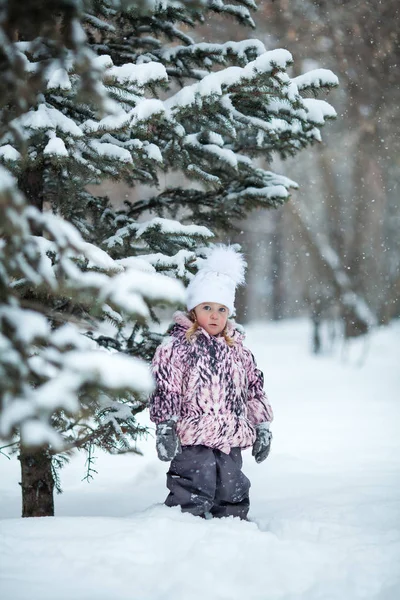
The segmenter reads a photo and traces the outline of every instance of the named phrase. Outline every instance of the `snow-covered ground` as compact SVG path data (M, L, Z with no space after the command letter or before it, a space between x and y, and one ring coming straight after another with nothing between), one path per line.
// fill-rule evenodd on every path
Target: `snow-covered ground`
M56 518L19 519L20 507L18 463L0 456L0 597L4 600L241 600L399 600L400 589L400 323L376 331L369 340L366 359L360 367L358 359L365 350L363 341L351 343L346 363L338 353L316 357L309 354L309 327L304 321L289 321L278 324L255 324L248 328L247 345L253 350L265 375L267 391L275 411L273 450L267 461L258 466L246 450L244 470L252 482L251 522L228 519L206 521L163 506L166 465L157 460L152 438L141 444L145 456L98 456L96 466L99 474L90 485L82 481L85 460L78 456L63 472L64 493L56 498Z

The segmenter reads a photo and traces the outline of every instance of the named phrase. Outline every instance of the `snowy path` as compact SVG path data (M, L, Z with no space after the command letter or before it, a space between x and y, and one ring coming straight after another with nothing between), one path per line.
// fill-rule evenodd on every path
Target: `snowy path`
M90 486L80 482L83 472L82 458L73 461L63 474L64 494L56 498L57 518L20 520L17 461L0 460L1 519L0 524L0 597L4 600L71 600L235 600L399 600L400 594L400 370L399 365L400 323L374 334L364 366L354 366L361 349L357 343L351 350L351 364L342 363L337 356L315 358L307 354L307 331L303 322L249 328L248 342L266 376L266 387L275 411L273 452L266 462L257 466L246 451L244 470L252 482L252 524L233 519L204 521L163 506L165 465L156 460L153 439L143 443L144 457L98 457L98 476Z

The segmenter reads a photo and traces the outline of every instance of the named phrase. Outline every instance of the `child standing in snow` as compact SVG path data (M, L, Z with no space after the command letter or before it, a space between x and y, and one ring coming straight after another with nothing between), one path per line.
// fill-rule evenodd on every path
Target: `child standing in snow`
M232 516L246 519L249 508L249 496L250 480L241 472L242 464L241 449L252 446L256 462L261 462L268 457L272 436L268 427L274 416L263 389L263 375L256 367L253 355L243 344L243 336L227 318L233 313L236 286L244 282L245 260L230 247L216 246L187 287L187 314L175 313L175 323L169 337L157 350L153 362L153 372L157 386L150 400L150 417L156 424L156 445L159 459L171 462L167 477L167 486L170 492L165 502L166 506L181 506L182 511L207 518Z

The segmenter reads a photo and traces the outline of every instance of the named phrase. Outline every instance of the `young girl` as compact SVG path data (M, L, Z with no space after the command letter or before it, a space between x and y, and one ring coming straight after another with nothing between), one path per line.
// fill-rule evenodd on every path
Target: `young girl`
M164 461L172 461L167 476L167 486L170 492L165 502L166 506L181 506L182 511L207 518L232 516L246 519L249 508L249 496L250 480L241 472L242 464L241 449L252 446L256 462L261 462L268 457L272 435L268 429L274 415L263 390L263 375L257 368L252 354L243 344L243 336L227 318L233 313L236 286L244 282L245 260L230 247L216 246L187 287L187 313L175 313L175 323L169 337L157 350L153 362L153 372L157 386L150 400L150 417L156 424L156 445L159 458Z

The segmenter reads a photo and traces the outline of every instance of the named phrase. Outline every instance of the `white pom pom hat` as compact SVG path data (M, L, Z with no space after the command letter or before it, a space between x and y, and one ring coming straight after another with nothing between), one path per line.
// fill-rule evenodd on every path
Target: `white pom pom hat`
M234 311L235 294L237 286L241 285L245 283L244 277L246 265L243 255L237 252L230 246L218 245L212 249L208 257L201 265L197 273L187 287L187 308L189 312L198 305L205 302L213 302L221 304L227 307L231 315Z

